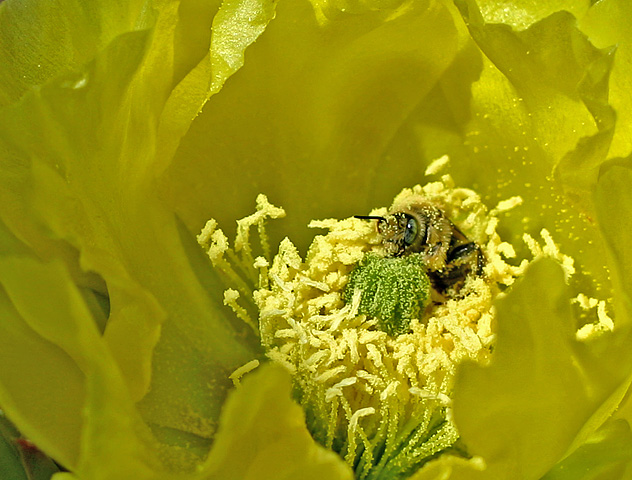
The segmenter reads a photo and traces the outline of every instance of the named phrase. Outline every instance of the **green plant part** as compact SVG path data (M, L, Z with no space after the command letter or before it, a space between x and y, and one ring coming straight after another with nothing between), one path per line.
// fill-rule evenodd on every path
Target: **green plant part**
M426 273L422 255L414 254L403 257L382 257L376 254L368 253L350 274L344 297L345 303L351 303L355 292L359 291L361 296L358 312L378 319L378 327L389 335L394 336L407 332L412 318L420 319L430 299L430 283Z

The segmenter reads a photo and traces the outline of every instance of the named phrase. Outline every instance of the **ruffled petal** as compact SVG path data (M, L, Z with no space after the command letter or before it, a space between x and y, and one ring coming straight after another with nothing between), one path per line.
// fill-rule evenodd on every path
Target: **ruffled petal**
M281 367L269 365L262 367L255 374L250 374L227 400L222 412L221 425L210 455L200 470L200 476L205 479L238 480L256 480L264 478L272 480L311 479L352 480L353 472L338 455L316 443L306 428L303 410L291 399L291 378Z
M5 407L22 429L64 464L87 476L98 469L103 478L123 478L126 466L136 473L136 466L113 459L128 446L132 453L147 442L137 436L158 437L155 447L169 468L189 469L207 453L225 395L232 385L227 375L257 354L255 339L238 337L245 332L224 310L216 278L208 275L207 262L188 233L155 193L155 180L168 145L176 145L207 97L238 69L244 50L257 38L273 15L273 2L226 2L216 17L215 49L221 49L211 71L188 81L188 92L197 99L182 116L172 115L170 128L159 132L166 106L173 94L174 58L183 59L182 51L174 52L178 3L157 4L138 15L137 21L146 28L117 35L87 64L24 93L19 100L0 109L1 215L9 229L27 244L20 248L36 258L59 260L54 275L67 275L58 285L79 294L86 310L75 319L78 326L104 333L81 339L65 333L60 316L47 316L47 311L33 312L27 319L58 333L47 350L40 347L42 364L59 366L59 374L75 381L77 393L59 419L65 440L56 446L56 427L34 431L51 407L45 402L32 411L20 400ZM7 286L22 267L15 251L7 250L2 281L7 290L6 309L28 294L33 303L47 304L56 290L30 291L24 279L9 292ZM141 433L103 427L100 436L90 430L92 423L82 423L82 415L96 425L107 425L109 412L100 407L109 401L120 408L119 419L138 416L134 402L143 399L138 408L152 431L141 427ZM92 350L103 353L99 368L85 369L81 361ZM27 342L40 343L39 337L22 328L23 341L12 348L28 351ZM45 375L35 375L30 392L50 389ZM46 268L32 268L33 284L40 279L55 283ZM72 7L56 11L57 22L71 21ZM23 398L27 389L13 384L6 394ZM91 387L99 391L92 404L86 396ZM108 468L98 463L111 454ZM198 446L189 451L181 446L193 443ZM117 13L108 10L106 17L112 19ZM136 478L144 478L154 465ZM251 21L251 32L243 29Z
M173 163L161 179L164 194L192 231L199 230L210 215L222 225L233 225L236 210L242 216L250 211L252 201L260 191L269 194L271 202L292 207L281 228L297 233L291 235L299 247L307 247L311 237L304 227L311 219L327 216L346 216L353 212L360 212L375 204L375 195L388 191L383 203L401 189L400 175L421 174L424 166L409 155L393 158L393 168L384 163L384 156L399 128L421 100L427 97L456 54L459 42L452 10L435 0L408 3L406 7L367 11L360 15L342 11L321 25L309 3L285 2L278 4L276 17L260 40L249 49L244 68L231 78L220 94L211 98L184 138ZM279 241L285 234L272 225L273 240ZM223 168L208 168L219 164Z
M609 153L609 157L621 157L628 156L632 150L632 100L629 94L632 88L632 26L628 20L632 15L632 5L624 0L602 0L593 4L585 17L581 18L580 27L597 47L615 49L612 73L610 77L608 98L617 115L613 141Z

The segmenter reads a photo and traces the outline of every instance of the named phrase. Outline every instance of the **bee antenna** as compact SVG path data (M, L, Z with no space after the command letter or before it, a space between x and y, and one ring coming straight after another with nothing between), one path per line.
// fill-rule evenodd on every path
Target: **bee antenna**
M381 222L386 222L386 218L385 218L381 216L371 216L355 215L354 218L369 220L377 220Z

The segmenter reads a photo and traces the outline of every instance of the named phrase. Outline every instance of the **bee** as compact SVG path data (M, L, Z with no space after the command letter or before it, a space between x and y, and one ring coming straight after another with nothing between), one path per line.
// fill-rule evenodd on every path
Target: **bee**
M388 256L397 257L415 253L422 253L428 275L437 291L442 292L451 286L460 287L468 274L482 275L486 259L481 249L476 243L469 240L466 236L445 214L439 207L422 197L416 197L411 201L394 207L387 216L355 216L360 219L377 220L377 228Z

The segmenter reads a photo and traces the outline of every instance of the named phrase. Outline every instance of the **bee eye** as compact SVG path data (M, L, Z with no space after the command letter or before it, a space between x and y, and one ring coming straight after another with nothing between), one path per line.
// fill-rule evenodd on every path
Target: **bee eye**
M419 231L419 224L415 218L411 216L408 216L406 224L403 238L404 244L408 246L413 244L418 235Z

